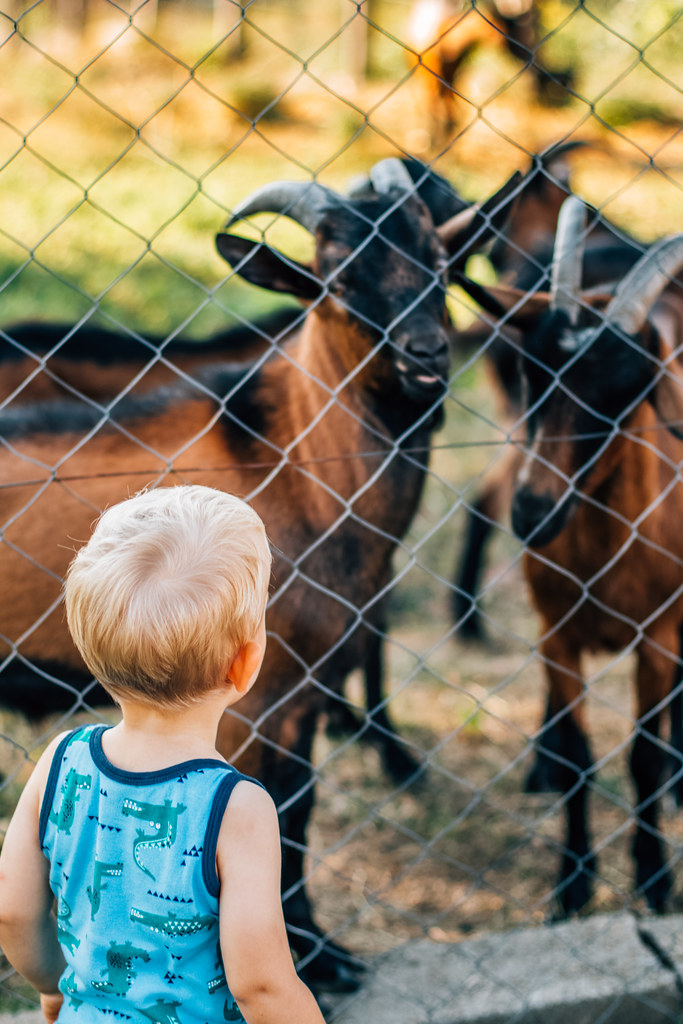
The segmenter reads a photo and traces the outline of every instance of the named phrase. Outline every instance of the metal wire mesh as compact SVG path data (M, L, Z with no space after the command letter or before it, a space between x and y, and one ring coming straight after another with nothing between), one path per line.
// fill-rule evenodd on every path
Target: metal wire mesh
M617 415L597 404L584 381L619 383L615 364L581 363L582 347L560 365L530 352L514 314L551 286L551 255L559 199L570 189L591 205L584 284L591 288L620 280L655 240L678 230L681 178L680 8L667 2L493 4L264 0L236 3L5 2L0 11L3 104L0 111L1 485L6 576L0 671L0 827L3 831L32 765L50 737L78 722L116 719L50 639L61 630L63 551L118 491L188 478L239 488L256 503L283 478L319 503L302 533L294 506L277 508L280 579L271 603L270 643L284 668L267 703L236 719L234 753L259 751L257 766L276 795L285 824L286 909L309 897L320 936L294 915L291 936L305 970L335 942L361 963L413 939L452 944L581 909L566 898L577 878L591 887L590 912L644 912L649 903L635 887L631 845L637 819L658 841L674 883L665 909L679 908L680 823L670 804L680 770L676 703L668 710L680 649L657 626L683 593L680 553L648 525L661 505L666 521L678 515L680 441L663 441L662 421L626 424L622 415L647 404L640 385ZM478 293L453 283L446 302L455 327L443 426L434 429L440 394L393 435L348 400L388 346L398 361L396 336L442 283L443 264L390 237L391 216L405 204L402 192L346 251L308 308L285 295L248 285L250 252L229 267L215 254L214 238L243 198L275 179L320 183L342 196L361 196L371 168L390 155L422 161L411 196L436 172L455 187L436 222L493 194L516 169L525 175L514 194L524 215L496 225L494 243L473 244L465 273L485 288L504 283L521 289L509 309L481 311ZM541 621L524 579L554 557L542 549L531 559L508 522L516 474L529 445L555 486L574 496L614 438L627 434L644 457L628 487L637 491L644 465L662 475L656 495L629 516L594 489L580 501L607 514L610 540L598 571L573 563L560 571L577 589L563 615L550 614L556 577ZM296 345L296 333L335 302L335 283L358 262L364 279L336 306L373 339L359 358L331 380ZM276 352L315 409L277 436L243 415L247 391L274 362ZM314 241L284 209L230 229L278 249L290 271L313 257ZM561 626L589 604L584 633L603 611L621 624L611 651L587 652L582 667L564 651ZM592 749L554 745L541 730L548 668L561 682L567 703L549 708L546 725L568 726L581 706ZM629 581L635 595L625 611L601 585L626 552L636 543L663 556ZM320 567L343 532L371 532L385 559L368 590L351 545L325 574ZM154 436L130 416L127 402L169 384L178 389ZM674 766L646 792L632 792L628 752L638 736L648 765L658 752ZM585 851L568 842L564 818L588 785L592 836ZM244 427L239 475L234 471L235 445L220 460L208 444L225 418ZM32 1006L36 999L6 964L0 975L0 1007ZM408 488L381 519L371 504L399 463ZM525 787L539 743L548 747L554 785ZM302 592L310 656L285 631ZM537 433L551 396L561 391L577 408ZM582 330L609 321L610 292L591 321L592 297L582 296ZM457 994L456 979L421 1014L432 1022ZM348 434L330 440L323 427L340 407L348 417ZM199 365L231 362L231 377L196 379ZM380 317L379 298L406 294L404 306ZM565 465L558 454L579 436L579 463ZM314 616L318 607L343 623L330 635ZM670 378L672 364L652 347L648 362ZM642 668L634 703L637 652L645 646L650 675ZM99 442L112 436L116 459L107 465ZM675 281L663 317L678 318ZM385 242L383 261L367 262L376 239ZM200 413L185 421L184 387ZM592 957L567 943L567 963ZM485 544L486 568L465 560ZM667 592L651 607L652 576ZM648 814L657 795L665 807L658 820ZM520 386L519 354L527 356L524 394ZM400 505L407 530L390 526ZM534 205L521 206L532 178ZM539 385L529 361L546 374Z

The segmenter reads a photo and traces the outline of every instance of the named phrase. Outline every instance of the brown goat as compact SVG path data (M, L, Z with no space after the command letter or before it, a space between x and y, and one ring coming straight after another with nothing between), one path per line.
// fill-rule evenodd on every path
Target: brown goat
M122 394L137 394L158 386L195 378L208 366L221 360L240 361L256 358L287 337L304 320L303 307L285 306L266 315L254 323L231 327L200 342L175 337L167 339L114 331L87 323L72 325L37 322L19 323L5 329L5 340L0 339L0 397L8 404L77 394L107 404ZM405 744L396 739L396 731L390 719L383 690L382 623L378 622L375 642L371 646L365 671L367 717L361 723L347 704L337 701L330 705L327 725L330 735L359 733L362 740L376 746L387 774L399 784L419 773L420 765ZM436 208L427 200L434 224L444 223L458 213L467 218L473 206L460 198L449 184L442 181L448 192L449 204ZM377 192L369 176L357 193L368 198ZM371 174L376 179L386 165L381 161Z
M66 632L61 609L61 580L72 548L86 540L98 511L143 486L195 482L222 488L249 499L264 518L274 549L274 588L269 607L269 645L260 683L234 712L226 713L218 735L221 752L267 784L280 809L283 838L283 892L291 942L311 985L350 988L357 983L355 966L341 948L324 941L313 919L303 881L303 855L314 790L311 751L317 720L353 669L363 666L376 637L381 595L390 582L393 551L411 522L421 494L432 431L437 426L448 377L450 324L444 300L449 254L455 267L491 228L485 209L472 210L437 229L400 163L392 161L375 176L375 192L352 201L316 184L285 182L264 188L240 205L233 220L266 210L293 216L315 235L316 251L312 265L299 264L266 244L226 233L217 237L218 252L248 281L312 303L301 330L255 363L215 367L197 383L122 399L108 418L82 403L55 402L14 408L0 416L3 542L0 548L4 601L0 606L3 665L0 701L38 716L45 711L61 686L67 708L93 687ZM406 446L426 454L417 458Z
M259 318L256 323L234 326L200 341L127 333L89 324L72 325L41 321L20 322L4 329L5 340L0 339L0 401L9 406L64 397L81 397L106 405L126 395L143 393L163 385L201 380L202 372L219 361L241 362L255 359L286 339L305 318L304 308L287 305ZM420 771L420 764L398 739L384 702L381 629L365 670L367 721L365 729L351 709L339 701L331 706L328 718L328 733L335 736L360 732L362 740L377 746L386 772L399 784Z
M448 137L467 112L476 113L476 108L459 90L457 82L463 66L471 55L480 49L506 51L526 64L533 77L533 84L539 100L562 104L567 101L573 75L567 68L550 71L539 60L535 52L541 41L536 10L533 0L519 0L513 4L499 0L488 3L465 4L454 0L415 0L403 34L407 58L417 90L421 113L430 119L432 140L437 141Z
M120 394L137 393L165 385L175 384L194 376L207 366L222 360L245 361L254 359L282 340L302 322L304 314L302 308L292 305L279 308L250 324L236 325L200 341L145 335L106 328L86 322L81 324L61 324L48 321L26 321L5 327L0 335L0 403L4 405L82 396L99 401L109 402Z
M458 93L455 80L462 65L471 54L482 46L490 49L501 48L505 45L504 27L491 16L471 6L466 9L450 0L417 0L412 8L404 34L407 58L413 74L421 114L430 118L432 138L436 140L451 134L458 118L459 111L472 107Z
M632 649L637 654L635 732L630 765L636 793L637 824L633 847L637 885L655 910L665 907L672 883L658 826L658 803L667 753L681 751L680 720L673 718L670 746L660 736L660 719L678 685L683 617L683 487L679 469L683 454L683 374L675 355L683 343L683 292L675 278L683 266L683 234L652 247L620 282L613 297L579 292L584 208L574 197L565 203L558 233L551 294L537 294L522 307L523 294L509 288L494 289L498 309L520 306L509 318L524 332L523 359L528 447L511 506L513 531L528 544L523 567L541 623L540 647L548 684L547 712L528 786L532 790L558 789L566 794L567 836L557 893L564 912L577 911L589 900L596 864L587 823L587 794L594 767L583 723L586 685L580 668L583 651Z

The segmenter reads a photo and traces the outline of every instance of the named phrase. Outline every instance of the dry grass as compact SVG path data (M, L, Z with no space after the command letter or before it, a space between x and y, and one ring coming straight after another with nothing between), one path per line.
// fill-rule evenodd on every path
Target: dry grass
M311 837L312 854L311 887L321 923L359 951L382 950L423 934L440 941L455 941L474 932L542 921L555 911L554 889L565 825L560 795L531 796L523 793L524 777L532 762L531 740L540 723L543 701L542 671L536 659L522 668L529 655L501 645L492 653L451 642L447 658L452 668L437 669L429 662L436 678L412 680L390 704L401 735L425 755L429 766L424 778L396 793L383 773L376 753L355 743L339 754L322 733L316 749L320 781ZM619 909L630 904L633 866L628 848L632 837L631 794L625 751L632 729L629 663L615 668L591 688L588 717L594 752L603 762L593 788L592 823L600 856L598 884L590 911ZM683 823L673 814L663 816L662 825L674 861L680 859ZM509 603L524 613L523 591L519 579L505 588ZM597 661L589 667L593 674L606 667ZM409 643L399 627L396 637Z

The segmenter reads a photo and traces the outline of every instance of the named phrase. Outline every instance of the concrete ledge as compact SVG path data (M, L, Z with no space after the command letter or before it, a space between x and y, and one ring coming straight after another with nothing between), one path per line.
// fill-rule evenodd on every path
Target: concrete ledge
M366 983L355 995L338 1000L327 1017L336 1024L599 1024L679 1024L683 1019L683 915L645 919L641 924L629 913L592 916L578 921L491 934L457 944L440 944L427 941L412 942L371 960ZM0 1024L44 1024L40 1012L29 1012L0 1016Z
M627 912L485 936L458 944L441 945L426 941L408 944L374 960L367 982L361 991L336 1004L330 1018L336 1024L520 1024L659 1024L680 1022L683 1008L676 965L683 967L683 916L677 915L643 922L655 948L642 941L636 919ZM664 966L656 948L664 950L672 966Z

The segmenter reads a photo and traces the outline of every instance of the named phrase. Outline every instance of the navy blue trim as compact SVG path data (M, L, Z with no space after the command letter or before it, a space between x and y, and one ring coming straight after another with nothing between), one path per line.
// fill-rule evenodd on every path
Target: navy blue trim
M112 726L98 726L93 731L90 737L90 752L94 763L101 773L111 780L131 785L145 786L176 779L181 775L193 771L211 769L231 769L228 763L218 759L204 758L198 758L153 771L141 772L134 772L121 769L112 764L105 755L102 746L102 734Z
M80 726L72 730L63 737L55 751L49 772L42 800L39 819L39 842L42 849L43 846L45 834L54 799L60 771L65 751L72 738L78 733L85 730L89 726Z
M228 776L221 781L214 796L204 838L202 858L202 878L210 895L217 898L220 893L220 881L216 868L216 854L218 837L227 805L234 788L239 782L244 781L253 783L261 788L265 788L259 781L251 777L244 775L233 768Z

